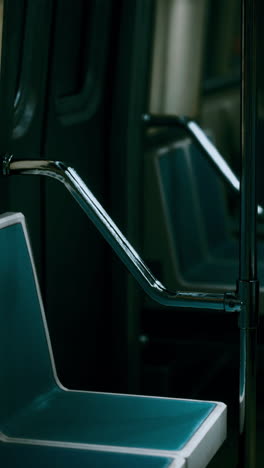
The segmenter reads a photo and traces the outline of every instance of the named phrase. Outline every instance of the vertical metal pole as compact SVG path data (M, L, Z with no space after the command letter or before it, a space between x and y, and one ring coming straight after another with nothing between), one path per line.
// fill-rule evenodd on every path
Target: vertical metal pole
M240 454L239 467L246 468L256 468L256 354L259 286L257 278L256 233L256 216L257 212L255 178L256 173L255 148L256 108L256 96L256 0L242 0L242 68L241 103L241 151L242 155L241 172L241 213L240 236L240 268L238 284L238 292L243 303L240 319L240 441Z

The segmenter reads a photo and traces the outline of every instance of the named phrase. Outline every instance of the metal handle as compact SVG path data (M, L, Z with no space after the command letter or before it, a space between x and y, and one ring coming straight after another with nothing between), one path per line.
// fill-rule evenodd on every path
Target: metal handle
M229 312L240 311L241 306L240 302L233 293L213 294L201 292L174 292L170 291L159 281L155 277L147 266L127 240L74 169L66 166L63 162L58 161L36 160L16 160L9 156L5 156L3 163L3 175L10 175L14 174L23 175L42 175L50 177L62 182L107 241L135 278L147 294L153 299L159 303L167 306L197 308L216 310L220 310Z
M86 121L93 117L100 103L102 97L103 83L106 63L105 56L106 58L107 35L110 25L111 2L108 1L96 0L93 5L93 9L90 14L93 18L88 30L90 29L89 46L89 56L87 62L84 80L81 89L77 92L71 95L61 97L57 97L55 103L56 107L56 111L61 121L65 125L70 125Z
M27 132L35 116L36 111L41 93L40 88L42 85L43 66L45 59L42 46L43 42L43 34L49 26L48 19L51 7L51 0L44 3L40 0L27 3L24 32L24 43L22 47L21 67L14 105L14 114L12 135L13 139L20 138Z

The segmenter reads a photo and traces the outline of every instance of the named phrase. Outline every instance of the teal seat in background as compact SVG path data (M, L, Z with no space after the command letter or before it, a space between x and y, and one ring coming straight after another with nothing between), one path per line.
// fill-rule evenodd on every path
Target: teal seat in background
M175 467L204 468L223 442L226 432L226 406L222 403L177 399L68 390L58 380L41 298L24 218L21 213L1 215L0 220L0 371L1 378L0 397L0 460L6 462L1 465L9 468L36 467L34 460L38 459L38 467L60 468L109 467Z
M199 149L188 139L171 146L169 151L159 156L157 163L161 188L164 198L164 208L178 254L181 274L187 281L221 285L223 290L228 283L233 290L238 276L238 240L233 239L228 227L227 206L224 189L214 170Z
M190 139L178 140L165 144L161 144L151 148L146 154L145 161L145 184L146 190L144 239L145 247L144 257L154 264L158 264L163 275L161 280L171 288L183 290L195 290L221 292L236 289L236 282L239 272L239 241L232 235L225 188L222 181L201 151ZM264 243L259 241L258 248L260 260L259 267L260 279L264 278ZM260 300L261 310L264 305L264 291L262 286Z

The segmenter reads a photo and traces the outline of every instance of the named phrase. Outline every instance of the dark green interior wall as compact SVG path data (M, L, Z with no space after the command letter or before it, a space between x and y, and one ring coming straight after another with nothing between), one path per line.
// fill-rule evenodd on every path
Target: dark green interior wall
M3 40L1 67L0 94L0 148L1 154L8 152L22 158L35 158L42 154L42 135L45 110L46 74L48 66L48 60L52 11L52 0L44 1L39 0L31 1L25 1L16 2L5 2L4 15ZM1 179L0 189L1 205L1 211L22 211L25 215L30 229L37 267L41 282L43 278L42 245L43 231L42 203L43 197L43 184L39 179L25 178L18 177L13 179ZM16 99L19 93L21 99Z
M87 2L80 1L76 12L70 0L57 1L25 0L16 11L14 1L6 2L4 37L0 90L0 140L1 152L12 151L16 157L60 159L74 166L134 245L140 247L142 183L142 163L141 142L142 136L141 115L146 109L151 23L154 2L150 0L98 0L97 4L104 9L106 16L97 31L103 43L104 71L102 80L94 80L94 94L100 81L101 97L91 114L79 119L62 119L58 107L58 99L68 94L78 94L83 84L87 64L92 67L89 48L79 49L86 39L80 36L80 29L91 24L92 8L87 8ZM22 211L27 218L38 268L54 352L59 375L65 385L83 388L129 390L136 386L139 372L138 349L138 322L140 302L138 289L93 226L63 187L52 181L29 177L1 179L1 211ZM29 84L37 99L31 122L20 135L14 133L14 105L17 88L26 18L30 8L33 23L27 27L35 37L24 46L32 55L34 78ZM71 74L79 62L80 72ZM41 13L37 23L33 16Z
M65 46L73 48L77 45L65 40L65 34L70 33L74 39L79 29L78 16L72 18L71 31L62 31L63 14L68 12L73 2L47 2L28 0L19 4L20 8L14 8L16 2L8 2L5 11L3 51L1 81L1 153L8 151L21 158L46 157L66 160L78 170L102 203L106 199L105 182L107 176L104 168L107 155L104 107L106 103L106 86L109 49L111 45L111 34L110 29L104 31L105 69L101 101L90 118L67 126L63 125L57 115L56 100L59 94L58 86L62 78L61 69L63 64L57 59L63 51L72 58L72 66L76 67L73 50L65 50ZM63 188L42 179L17 177L13 179L1 179L1 211L22 211L27 219L41 281L49 327L59 375L66 385L90 386L97 384L97 377L100 373L97 356L100 345L100 330L108 294L106 290L104 260L105 245L91 224ZM33 92L37 99L32 120L19 137L14 135L14 104L21 71L21 44L26 54L32 53L33 73L38 75L39 79L21 84L30 87L29 94ZM32 9L40 15L40 19L32 18L32 24L26 24L24 19ZM24 36L28 28L36 33L30 42L24 46ZM98 4L106 5L110 15L111 2L100 0ZM34 31L36 23L39 31ZM79 8L86 3L80 2Z
M143 182L143 148L144 130L141 119L143 113L147 111L153 20L155 4L152 0L124 1L117 63L113 92L111 147L111 169L110 174L111 192L111 212L117 223L135 248L141 253L142 241L142 211L144 191ZM113 354L116 388L121 390L135 392L139 391L140 375L139 322L142 296L139 288L134 279L126 273L123 265L113 259L112 268L112 277L113 343Z
M52 181L47 181L45 188L45 274L47 312L59 374L65 385L86 388L99 388L102 370L102 348L106 351L102 336L104 325L104 317L108 309L108 286L106 276L106 245L94 227L63 187ZM87 63L84 51L79 51L80 47L85 48L86 39L77 41L80 28L86 29L93 20L93 10L86 9L86 2L80 2L80 10L78 15L74 14L76 6L70 1L57 2L53 26L53 41L51 63L48 85L44 152L47 157L66 161L76 169L102 204L105 205L107 198L107 183L106 163L108 153L106 127L107 90L110 47L112 43L111 16L111 2L103 0L98 2L108 17L103 19L97 24L98 34L102 36L104 69L102 83L98 82L94 62L97 58L95 50ZM76 61L82 61L84 81L87 73L91 73L92 85L91 100L100 85L101 98L91 113L78 118L72 113L66 123L58 111L58 102L60 98L70 94L75 99L85 84L77 82L75 76L64 78L64 71L76 68ZM67 58L71 63L64 65ZM89 99L85 105L90 106ZM89 34L87 40L89 46Z

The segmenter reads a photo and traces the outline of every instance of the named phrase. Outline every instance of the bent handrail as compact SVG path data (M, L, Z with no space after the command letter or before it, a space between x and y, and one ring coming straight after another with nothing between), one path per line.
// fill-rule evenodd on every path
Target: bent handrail
M115 224L84 182L73 168L66 166L62 161L36 160L15 160L11 155L6 155L3 161L3 167L2 171L4 175L41 175L53 178L61 182L68 190L116 253L147 294L154 300L159 303L167 306L180 307L199 308L215 310L220 310L229 312L240 311L241 307L241 301L236 297L235 293L229 293L217 294L202 292L173 292L164 287L162 283L158 281L144 262Z
M212 143L203 130L195 121L190 118L182 116L148 114L144 114L142 118L144 123L148 126L156 126L179 127L186 131L192 139L202 151L209 161L213 165L217 172L231 188L234 191L239 195L240 189L240 181L213 143ZM258 205L257 208L257 213L261 219L264 219L264 210L262 206Z

